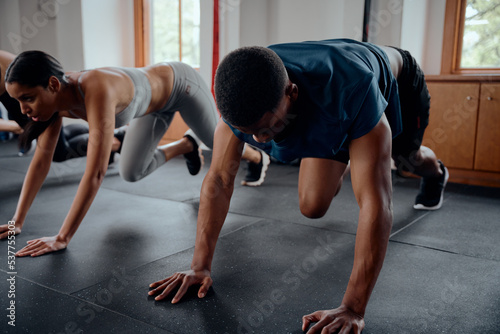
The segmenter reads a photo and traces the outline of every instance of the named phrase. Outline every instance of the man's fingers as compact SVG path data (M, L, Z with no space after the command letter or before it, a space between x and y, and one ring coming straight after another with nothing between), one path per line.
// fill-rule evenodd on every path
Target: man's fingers
M166 282L169 278L168 278L158 281L155 282L150 284L149 287L151 288L155 288L161 285Z
M307 332L307 334L322 333L323 333L322 330L325 326L329 325L332 320L332 318L327 316L323 316L323 314L319 315L316 315L315 320L313 320L318 322L310 328ZM328 333L329 333L329 331L325 331Z
M349 334L350 329L350 325L349 324L348 332L344 332L345 328L348 325L346 324L345 323L343 329L342 327L343 325L339 318L334 319L330 324L328 320L327 319L326 323L322 324L322 327L324 327L324 331L327 333L336 333L338 329L342 328L342 332L341 330L339 333L340 334L340 333L347 334L345 333Z
M345 324L339 332L339 334L350 334L351 332L352 327L351 324ZM356 334L359 332L355 332Z
M203 280L202 284L198 292L198 297L201 298L205 297L205 296L212 284L212 279L209 277L205 277Z
M168 296L180 283L178 280L176 280L168 284L167 283L163 283L165 284L161 286L164 287L165 287L161 293L154 299L158 301L161 300Z
M177 303L185 294L190 286L192 285L192 281L186 276L185 276L182 281L182 283L172 301L173 304Z
M302 330L304 331L309 327L310 323L318 321L321 317L321 311L317 311L311 314L305 315L302 318Z
M361 333L364 328L364 321L359 322L361 323L356 322L352 323L352 332L354 332L356 334L361 334Z
M150 295L154 295L160 293L166 289L170 283L167 281L162 284L154 289L149 291L148 294Z
M176 279L177 275L173 275L165 279L155 282L151 284L150 285L151 288L156 288L167 283L168 286L169 281L172 281Z

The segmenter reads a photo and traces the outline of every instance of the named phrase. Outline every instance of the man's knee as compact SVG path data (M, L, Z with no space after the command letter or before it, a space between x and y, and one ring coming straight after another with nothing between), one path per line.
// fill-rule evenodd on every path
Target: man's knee
M342 184L342 177L338 183L334 192L332 193L328 192L324 192L306 191L299 192L299 205L301 212L305 217L313 219L320 218L324 216L328 210L333 199L339 192L341 188Z
M325 199L318 196L310 195L299 196L299 204L300 210L303 215L308 218L315 219L323 217L327 212L330 205L330 201L325 200Z

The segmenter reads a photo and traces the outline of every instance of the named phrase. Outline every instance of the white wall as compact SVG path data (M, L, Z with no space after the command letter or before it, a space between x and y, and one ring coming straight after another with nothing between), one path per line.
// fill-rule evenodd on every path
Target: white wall
M443 39L446 0L432 0L428 2L427 11L427 18L426 25L427 29L425 37L425 41L423 44L423 52L422 67L425 73L428 74L438 75L441 71L441 63Z
M404 3L402 2L405 0L372 0L369 18L368 41L375 44L382 45L389 45L397 47L401 47L401 38L402 16ZM416 0L419 1L427 1L425 0Z
M427 14L428 0L405 0L402 16L401 37L401 48L409 51L420 65L423 63L424 48L427 30Z
M134 31L133 0L54 0L43 8L38 7L39 0L0 0L0 49L17 54L26 50L42 50L56 57L67 71L106 66L134 66ZM55 16L49 20L47 14Z
M81 4L81 12L83 36L84 66L85 69L108 66L127 66L132 67L135 65L134 38L134 23L133 0L84 0Z
M80 9L80 0L54 0L39 8L39 1L33 0L1 0L0 5L0 48L15 54L28 50L42 50L57 58L65 68L81 68L83 64L83 59L81 41L81 20L78 20Z
M425 74L439 74L440 70L443 36L445 8L446 0L372 0L372 6L370 16L370 20L369 41L376 44L397 46L409 51L421 66Z
M21 36L20 27L19 21L20 23L19 4L15 1L0 0L0 49L16 54L18 53L16 49L23 47L21 46L16 47L17 44L11 43L9 38L14 39L17 35L20 40Z
M334 38L349 38L361 40L364 8L364 0L223 0L223 10L238 13L239 17L239 24L238 28L225 29L224 36L233 35L233 40L239 40L238 46L246 46L255 45L266 46L273 43ZM426 74L440 74L440 69L446 0L372 0L372 6L370 14L370 22L369 41L376 44L394 46L409 50L420 64ZM227 49L221 50L221 57L226 53Z
M211 87L212 69L212 54L213 42L212 44L213 36L212 28L213 26L213 0L201 0L200 3L200 61L200 74L203 78L208 86Z
M268 0L242 0L240 7L240 23L241 27L240 32L240 46L266 46L269 44L268 39L268 33L269 29L268 24Z
M57 57L67 71L80 70L84 68L84 62L82 30L81 5L81 0L64 0L66 3L59 5L56 30L57 29L56 37L57 39Z
M16 53L30 49L43 49L58 58L68 70L108 66L134 66L134 39L133 0L55 0L59 5L56 19L45 22L39 15L38 0L0 0L0 49ZM221 58L228 52L236 47L250 45L266 45L285 42L346 37L361 40L364 0L220 0L221 24ZM440 70L445 0L373 0L371 41L380 44L388 44L409 49L420 62L426 74L439 74ZM212 57L213 0L201 0L201 56L200 73L208 84L211 80ZM8 39L9 34L21 37L24 42L17 46ZM403 10L398 13L397 3L402 3ZM37 29L36 34L29 30L33 26Z
M300 41L339 38L347 37L361 40L364 0L311 0L307 1L301 0L241 0L240 11L240 46L258 45L263 46L276 43L296 42Z

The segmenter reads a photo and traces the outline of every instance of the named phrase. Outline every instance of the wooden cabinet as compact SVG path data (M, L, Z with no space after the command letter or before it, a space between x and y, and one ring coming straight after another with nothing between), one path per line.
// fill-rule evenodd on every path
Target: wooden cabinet
M479 83L429 83L428 86L431 97L431 101L430 120L424 136L423 145L432 149L440 159L444 162L446 166L458 168L473 169L474 163L474 155L476 132L476 124L478 108L478 103L480 87Z
M500 77L486 78L462 77L456 78L433 76L428 82L428 86L431 97L430 121L424 136L423 145L430 147L450 170L450 181L455 182L494 186L500 186Z
M480 104L477 131L474 169L479 170L496 172L500 172L500 84L481 84Z

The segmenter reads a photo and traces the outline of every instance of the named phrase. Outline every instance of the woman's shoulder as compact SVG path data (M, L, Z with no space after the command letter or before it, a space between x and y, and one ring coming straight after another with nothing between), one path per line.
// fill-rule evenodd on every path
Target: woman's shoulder
M133 89L133 83L127 74L116 67L104 67L83 71L78 73L78 78L76 78L79 88L85 92L90 91L98 92L102 93L111 92L118 90L124 90L129 88Z

